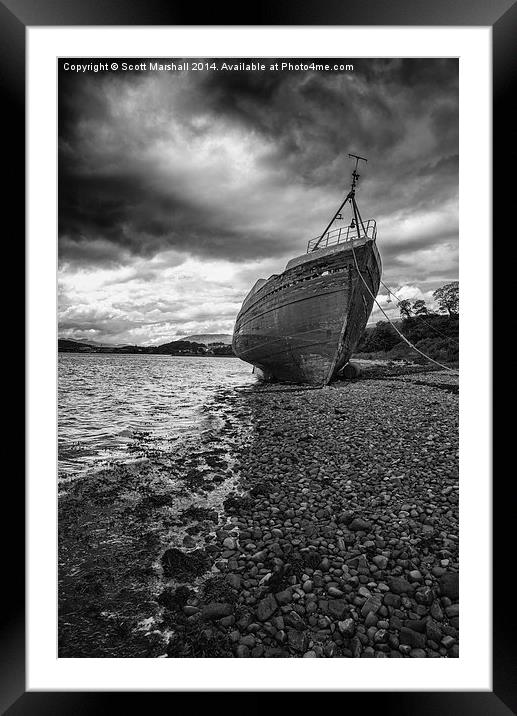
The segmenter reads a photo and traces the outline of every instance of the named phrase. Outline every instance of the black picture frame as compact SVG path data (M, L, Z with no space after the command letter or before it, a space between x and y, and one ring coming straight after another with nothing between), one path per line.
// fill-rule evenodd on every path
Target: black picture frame
M27 26L100 25L290 25L492 26L493 35L493 197L494 235L508 231L508 214L513 204L510 200L511 183L505 182L504 169L516 122L511 107L511 82L517 33L517 7L514 0L390 0L318 0L269 0L247 7L247 16L217 2L204 7L201 24L198 5L164 0L0 0L0 69L4 130L4 170L9 179L4 206L14 220L11 245L23 247L25 205L25 31ZM354 692L344 695L347 710L358 706L381 709L381 713L414 714L477 714L501 716L517 712L515 624L512 605L507 604L512 566L508 567L507 545L515 543L511 510L515 504L515 480L494 480L493 623L493 692ZM120 699L130 697L132 707L149 709L156 697L177 698L174 693L25 692L24 488L21 476L11 474L4 505L16 518L4 537L4 596L8 595L8 606L1 615L0 708L11 716L31 714L91 714L113 713L121 708ZM245 706L248 712L262 711L266 694L260 693ZM210 708L229 707L224 693L210 694ZM304 694L304 699L309 705L313 694ZM285 695L277 694L281 708ZM499 447L505 441L498 433ZM499 300L504 300L502 287Z

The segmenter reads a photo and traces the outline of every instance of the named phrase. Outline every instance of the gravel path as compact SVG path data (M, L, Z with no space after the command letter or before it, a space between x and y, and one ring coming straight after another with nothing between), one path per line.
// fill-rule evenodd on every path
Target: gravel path
M60 656L275 657L458 657L458 378L442 372L420 370L415 373L381 374L316 390L269 385L245 392L225 391L216 398L227 413L217 437L198 450L212 459L194 470L192 450L188 470L183 456L168 464L149 465L146 471L115 470L74 486L61 501ZM97 519L96 529L105 535L86 539L90 517L104 506L110 513L109 528ZM106 558L106 575L97 572L101 554ZM111 478L106 500L98 491ZM184 502L186 491L193 497L188 508ZM92 569L96 575L95 590L90 586Z

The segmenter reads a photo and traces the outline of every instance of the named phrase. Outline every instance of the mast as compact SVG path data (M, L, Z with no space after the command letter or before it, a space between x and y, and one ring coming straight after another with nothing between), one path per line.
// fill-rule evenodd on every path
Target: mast
M327 232L341 212L346 203L350 201L353 210L359 239L359 226L361 225L366 237L366 231L355 200L355 190L360 176L357 172L358 164L360 160L367 162L367 159L354 154L349 153L348 156L356 159L356 163L352 175L352 182L351 187L348 193L331 220L312 249L312 251L316 250L323 237Z
M358 164L359 160L365 161L367 164L367 159L354 154L349 153L348 156L356 159L356 163L352 175L352 182L351 189L349 193L351 203L354 213L357 228L358 238L360 238L360 231L359 226L361 225L366 238L366 231L358 208L355 199L355 189L360 176L357 172Z

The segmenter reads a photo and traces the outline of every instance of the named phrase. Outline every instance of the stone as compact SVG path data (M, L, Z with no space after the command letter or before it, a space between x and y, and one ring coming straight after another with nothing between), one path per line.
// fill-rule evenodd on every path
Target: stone
M327 592L330 596L338 598L344 596L344 592L339 589L335 587L328 587Z
M232 626L235 622L235 618L233 615L229 615L231 616L224 617L220 620L220 624L225 627L227 627Z
M441 621L443 620L443 612L441 608L441 607L437 601L436 601L431 605L430 612L430 613L434 620Z
M354 518L354 513L345 511L340 514L337 519L338 524L343 524L347 525L351 523Z
M252 559L256 562L263 562L266 560L267 556L267 550L262 550L252 555Z
M390 633L388 637L388 643L390 647L394 650L398 650L400 643L398 636L396 634L392 634Z
M390 606L397 609L400 607L401 602L401 598L398 594L394 594L390 592L384 593L383 601L386 606Z
M241 644L248 646L251 650L255 645L255 638L253 634L249 634L244 636L240 639L240 644Z
M362 652L362 644L359 638L354 636L351 640L350 644L350 648L352 652L352 656L355 658L361 657L360 656Z
M335 655L337 647L336 643L333 641L331 641L324 645L324 653L327 658L331 658Z
M183 608L183 611L186 616L192 616L195 614L199 613L200 609L194 606L185 605Z
M425 646L426 639L425 635L414 631L406 627L402 627L400 631L400 641L401 645L407 645L411 647L418 648L424 648Z
M446 607L445 611L448 618L451 619L459 616L459 604L453 604L453 605Z
M307 648L307 643L308 641L307 636L305 633L292 628L287 628L287 642L289 647L294 650L298 652L305 652Z
M386 568L388 564L388 559L386 556L382 555L375 555L372 560L375 565L380 569L382 570L386 569Z
M250 655L250 651L247 645L239 644L237 647L236 652L236 656L239 658L248 658Z
M291 603L292 599L292 594L291 590L288 589L283 591L276 593L275 597L278 604L282 605L286 605Z
M348 526L349 529L353 531L363 531L368 532L372 526L370 522L361 518L357 517L352 520Z
M389 623L390 629L395 630L399 630L402 628L402 624L401 619L395 616L392 616L389 621Z
M341 619L347 611L347 604L345 600L341 599L332 599L334 600L329 600L328 605L328 611L330 614L338 619Z
M222 603L212 602L202 608L201 613L201 618L206 621L213 620L217 620L228 616L232 614L233 608L231 604L226 603Z
M424 633L426 630L426 621L424 620L408 619L404 621L404 626L420 633Z
M384 629L378 629L375 633L373 639L373 640L375 644L386 643L388 639L388 632Z
M275 598L271 593L266 598L260 601L257 606L256 612L257 618L261 621L265 621L269 619L274 613L278 607L277 602Z
M378 611L381 606L382 602L382 598L380 595L374 594L365 602L361 609L361 613L364 618L367 614L371 612L374 614Z
M326 557L322 559L320 565L320 569L324 572L328 572L330 568L330 560Z
M283 617L281 616L277 616L272 619L272 623L276 629L281 630L283 630L285 626Z
M231 586L236 589L240 589L242 580L241 576L237 574L231 573L230 573L226 575L226 579L227 581L230 585Z
M236 546L235 540L230 537L228 537L223 540L223 546L227 549L231 550L235 550Z
M434 593L432 587L422 587L417 590L415 594L415 599L417 603L425 606L429 606L433 603L434 599Z
M370 611L366 616L364 623L366 628L376 625L378 621L377 617L374 612Z
M439 583L440 591L442 595L451 599L452 601L457 602L459 598L459 574L456 572L447 572L439 578Z
M429 619L426 623L426 634L428 639L433 641L439 644L442 638L442 633L438 623L434 619Z
M351 618L349 618L338 622L337 626L339 633L343 635L344 637L349 638L353 636L355 632L355 621Z
M305 623L302 616L292 609L289 613L285 615L284 620L285 624L302 632L305 628Z
M287 635L285 631L283 630L279 630L281 631L276 632L275 637L276 641L277 641L281 644L285 643L287 639Z
M457 641L451 636L444 636L441 640L441 644L447 649L451 648L455 643Z
M412 593L414 588L407 580L401 577L394 577L389 580L388 584L391 592L401 595L402 594Z

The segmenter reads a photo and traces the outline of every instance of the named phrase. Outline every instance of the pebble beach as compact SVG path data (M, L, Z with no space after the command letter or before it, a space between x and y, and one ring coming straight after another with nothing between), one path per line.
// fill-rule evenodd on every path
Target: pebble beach
M169 453L146 443L145 434L134 441L134 462L114 465L68 482L59 497L59 657L381 658L454 658L459 656L458 517L458 376L423 366L390 366L371 364L359 379L337 382L323 389L270 384L219 390L206 411L215 417L200 437Z

